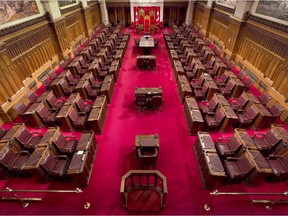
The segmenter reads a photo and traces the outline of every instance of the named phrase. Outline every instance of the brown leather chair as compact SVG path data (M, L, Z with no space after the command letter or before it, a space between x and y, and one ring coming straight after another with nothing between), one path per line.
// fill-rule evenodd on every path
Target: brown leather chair
M266 159L272 170L275 176L271 177L273 178L270 177L270 180L274 181L277 180L287 180L288 176L288 155L287 153L283 155L272 155L270 156Z
M153 57L155 56L152 56L148 58L147 64L147 68L150 69L154 69L156 66L156 58Z
M33 151L37 146L42 138L43 137L41 133L37 132L32 132L28 131L28 129L24 127L22 131L18 133L15 137L16 139L24 149L26 149L30 151Z
M262 105L266 106L272 98L267 92L265 92L261 94L259 98L258 98Z
M218 104L217 99L213 99L215 98L213 96L209 102L207 101L202 102L202 104L200 106L200 110L203 114L207 114L209 112L215 112Z
M140 57L142 56L137 56L136 62L137 66L138 69L142 69L145 68L145 63L144 58Z
M55 95L54 96L54 92L53 94L49 94L46 98L47 104L49 104L50 108L55 109L58 111L61 109L64 104L66 99L64 98L57 99Z
M75 100L75 104L79 112L83 112L88 113L90 112L92 108L92 104L91 101L87 101L85 102L80 96L79 98L76 102Z
M279 144L282 138L281 139L280 135L272 128L265 133L267 134L256 134L253 136L253 140L255 144L260 151L263 155L268 155L271 150L278 144Z
M243 154L238 157L228 157L223 163L224 168L228 177L230 181L241 183L245 178L254 168L255 167L248 154L244 152Z
M25 117L24 113L28 110L28 106L27 106L21 101L20 101L15 105L14 105L13 109L14 109L18 116L20 116L22 120L25 124L29 125L28 119L26 118Z
M46 76L41 79L41 83L46 87L47 87L53 82Z
M221 87L220 86L220 90L222 94L224 97L229 98L235 86L233 83L234 82L229 82L228 80L228 82L225 86Z
M76 140L75 136L66 136L64 137L61 132L53 139L53 142L59 151L60 154L70 154L74 153L75 150L77 146L78 142L78 140Z
M58 114L58 110L56 109L49 109L45 106L43 105L38 111L38 113L46 127L53 127L59 125L59 123L56 118L57 114Z
M268 107L268 111L272 114L272 118L271 121L274 122L279 116L280 118L280 115L284 112L284 108L278 103L277 102L269 108Z
M41 161L40 166L42 167L41 171L45 181L49 180L51 178L61 178L65 177L65 175L69 166L70 162L69 158L65 155L59 155L55 150L51 149L48 149L50 150L46 152L45 160Z
M100 90L98 89L93 89L91 85L90 84L89 82L88 85L85 85L85 89L88 95L89 99L93 100L97 99L96 98L99 94Z
M254 80L253 79L249 77L250 78L248 78L244 81L244 85L245 85L244 91L249 91L250 88L254 82Z
M57 77L58 76L54 70L50 70L48 73L49 76L51 80L55 80Z
M220 138L216 141L215 146L216 149L218 154L223 158L232 157L236 157L242 149L242 145L239 141L236 134L234 133L229 139L227 138Z
M237 77L241 80L243 80L247 73L243 70L242 70L238 73Z
M247 128L251 126L251 125L254 121L256 118L258 114L259 113L255 112L253 107L251 105L247 110L243 110L241 109L237 110L236 114L238 118L238 121L239 125L238 125L240 128L247 127Z
M7 145L1 151L0 159L0 163L7 173L8 175L8 171L11 174L21 174L22 171L28 160L30 156L30 153L27 151L16 151L12 149Z
M88 115L84 112L78 112L72 107L70 112L69 113L69 117L73 124L75 130L85 130L86 128L86 124L88 117Z
M207 83L204 83L202 87L198 87L194 89L194 92L196 100L199 101L204 100L208 91L209 87Z
M66 97L69 97L70 94L74 92L75 92L75 86L69 86L68 81L67 83L66 79L61 79L61 81L59 83L60 87L62 88L63 92Z
M221 112L218 111L215 113L208 112L206 116L204 117L205 123L208 129L211 130L219 129L225 117L225 115Z
M32 90L30 90L25 96L28 100L30 104L36 102L36 101L38 97L34 91Z
M162 100L162 96L157 95L153 95L155 96L152 96L151 100L150 104L151 102L151 108L152 108L156 110L160 110L160 106L161 106L163 101Z
M8 132L4 129L2 128L4 127L0 127L0 139Z
M146 109L148 106L148 99L146 95L136 95L135 100L135 105L137 109L142 110Z
M247 103L248 103L249 99L246 95L242 94L235 100L235 99L230 100L232 99L230 99L229 103L231 107L232 107L234 111L243 110Z
M156 164L158 157L158 152L157 148L141 148L137 150L137 155L139 159L140 163L140 168L143 169L149 169L150 166L152 166L152 169L156 169Z

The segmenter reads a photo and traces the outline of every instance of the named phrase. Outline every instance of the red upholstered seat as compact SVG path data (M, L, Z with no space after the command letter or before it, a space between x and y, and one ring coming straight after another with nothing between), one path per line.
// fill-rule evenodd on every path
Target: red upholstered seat
M216 110L216 108L218 104L217 100L212 97L212 98L209 102L205 102L200 105L200 109L203 114L207 114L209 112L215 112Z
M223 113L218 111L217 113L209 113L204 117L206 125L208 128L209 129L219 129L220 125L221 126L223 119L224 121L225 115Z
M254 165L251 160L247 153L243 153L240 157L237 158L233 157L229 157L224 161L223 165L227 175L231 181L234 181L239 182L243 181L247 174L254 169Z
M237 138L236 134L234 133L229 139L225 138L219 138L215 144L215 148L216 148L218 154L222 157L236 157L239 152L242 148L242 145Z
M2 149L0 159L0 164L3 166L12 173L16 173L19 174L22 170L28 160L30 156L29 152L27 151L22 151L16 152L7 146Z
M259 98L259 100L262 104L262 105L266 106L272 98L267 92L264 92L264 94L263 92Z
M54 140L53 138L53 143L54 143L61 154L72 154L75 150L78 142L75 138L74 136L68 136L64 137L60 132Z
M272 128L265 134L255 134L253 137L253 139L257 147L262 153L267 155L272 149L275 146L281 141L281 138L279 134Z
M25 96L28 100L31 104L32 103L36 101L38 97L33 90L30 90Z
M50 177L63 177L66 173L70 163L70 161L67 156L55 154L52 150L49 150L46 155L45 160L40 163L42 164L40 164L43 169L43 173L45 178L47 179Z
M88 117L86 113L80 112L78 113L72 106L72 108L69 114L69 117L71 120L75 129L81 130L85 130L86 126L87 119Z
M24 149L32 150L32 151L36 148L40 141L42 137L41 133L37 132L29 132L26 128L22 128L24 129L16 136L15 137L20 144L24 147Z

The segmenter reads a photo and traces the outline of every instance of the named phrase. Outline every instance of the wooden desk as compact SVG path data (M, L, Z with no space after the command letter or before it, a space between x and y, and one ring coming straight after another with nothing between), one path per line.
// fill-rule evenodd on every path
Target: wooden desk
M88 118L87 123L88 128L89 130L93 130L96 134L102 134L105 122L107 115L107 109L103 108L105 107L93 107L91 111ZM105 111L106 110L106 113Z
M270 166L263 156L258 150L254 149L247 149L246 151L255 167L254 168L247 176L245 180L245 183L250 186L257 186L260 181L263 180L264 177L273 176L273 171L270 167Z
M250 107L254 106L253 107L254 112L257 112L258 114L255 119L253 124L252 127L255 130L260 130L262 129L267 125L265 124L269 123L272 118L272 114L261 104L254 104Z
M214 95L216 93L220 92L220 90L216 84L214 80L207 80L205 81L208 86L208 91L207 91L205 99L208 100L210 100Z
M82 99L86 100L90 98L89 97L88 93L86 89L88 85L90 85L88 80L80 80L76 86L75 89L75 91L79 93L82 98Z
M157 134L154 134L150 135L136 135L135 139L135 143L136 157L138 158L137 150L141 148L155 148L159 149L160 143L159 139L159 135Z
M203 187L207 189L213 189L216 184L220 181L224 180L226 176L224 168L220 159L217 153L213 153L207 152L203 154L203 159L198 166L201 174Z
M188 110L184 112L187 126L189 134L192 135L196 135L199 130L200 132L202 125L203 127L204 121L204 120L201 113L199 109L188 109Z
M179 98L182 105L184 102L185 97L187 96L192 97L193 95L192 89L189 83L183 83L177 82L178 86L177 84L179 96Z
M234 122L236 122L238 121L238 117L237 116L231 107L229 106L220 105L218 111L222 112L225 116L225 117L221 126L220 130L223 131L223 132L232 130Z
M40 144L36 146L38 147L39 146L49 145L48 146L52 144L52 142L60 133L60 128L58 127L50 127L52 128L48 128L48 130L46 132L43 136L39 143Z
M98 145L95 139L95 135L93 131L85 131L87 132L82 132L82 133L77 145L76 152L74 153L67 171L67 175L75 180L79 186L88 186L93 168L98 147Z
M228 81L231 82L234 84L234 87L230 96L230 97L234 98L238 98L241 95L245 88L245 86L238 78L234 78Z
M158 87L152 88L137 88L136 86L135 91L135 95L153 95L151 96L157 95L162 96L162 88L160 87L156 88Z
M23 115L23 119L24 118L27 120L26 125L28 125L32 127L39 128L44 127L44 123L43 123L41 118L38 112L44 105L44 103L42 102L36 102L38 103L33 103Z
M138 68L145 69L154 69L156 66L156 56L154 55L138 55L136 59L137 59L136 62Z
M155 45L154 42L154 38L150 36L142 36L144 37L140 37L139 47L142 48L143 48L143 53L145 54L149 54L147 55L151 54L151 47L152 49Z
M195 154L199 163L203 160L203 158L204 154L208 152L212 153L216 153L216 150L214 142L209 132L203 132L201 131L197 133L197 137L196 141L194 145Z
M56 97L60 97L64 96L64 93L62 87L61 88L60 84L63 80L63 78L57 77L48 87L48 88L46 87L47 90L52 90L54 93Z
M30 156L26 164L23 169L26 172L36 177L36 179L40 180L40 181L45 179L43 179L44 175L41 166L40 166L42 161L46 159L45 158L50 147L49 145L40 145L42 146L37 146L36 148Z
M18 131L21 131L22 128L25 127L25 124L15 124L17 125L13 125L13 127L8 130L10 131L6 131L8 132L1 138L0 143L5 143L11 140L16 136L18 135Z
M105 95L108 103L110 103L112 99L112 97L114 90L114 82L113 77L115 76L111 75L107 75L104 80L100 90L100 94L103 95Z
M61 124L61 130L68 131L74 130L73 129L73 125L71 121L70 120L69 115L72 105L64 105L59 112L56 117L56 118Z
M173 62L175 60L179 60L179 57L177 51L173 49L170 49L169 53L170 61Z
M236 128L235 130L236 136L237 134L238 139L242 145L246 148L253 149L257 149L257 147L254 142L252 138L247 132L245 129Z

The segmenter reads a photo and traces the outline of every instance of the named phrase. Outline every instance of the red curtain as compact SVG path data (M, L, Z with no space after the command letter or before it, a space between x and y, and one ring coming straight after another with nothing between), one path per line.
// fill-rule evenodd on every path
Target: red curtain
M134 21L135 25L140 24L144 24L144 16L146 15L150 15L150 11L154 11L155 17L151 18L150 19L151 23L149 24L157 24L157 26L160 22L160 7L156 7L154 6L152 7L134 7ZM139 16L139 12L140 10L144 10L144 14L143 16Z

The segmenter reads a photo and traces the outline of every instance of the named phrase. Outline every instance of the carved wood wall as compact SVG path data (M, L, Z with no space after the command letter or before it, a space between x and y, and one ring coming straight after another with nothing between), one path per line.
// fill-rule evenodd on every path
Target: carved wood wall
M28 90L39 84L42 77L46 74L49 69L56 67L58 62L73 49L74 45L85 36L88 36L94 29L100 25L101 21L101 17L98 3L89 3L88 7L84 9L78 5L70 9L65 9L65 11L61 11L62 17L55 21L51 21L49 16L39 18L35 21L30 21L12 28L0 30L0 106L0 114L1 118L0 122L10 120L14 117L9 113L14 104L21 100Z
M193 23L201 29L204 34L207 32L206 36L210 36L213 41L222 48L223 54L233 58L243 69L248 70L251 77L255 80L255 84L261 91L265 90L272 94L275 98L274 102L278 101L286 110L282 116L282 119L288 120L288 109L285 101L288 97L288 41L288 36L285 30L286 28L279 27L279 24L273 25L261 22L253 18L243 21L236 19L231 11L225 11L218 7L207 10L205 10L207 7L201 3L196 3L196 5L193 19Z

